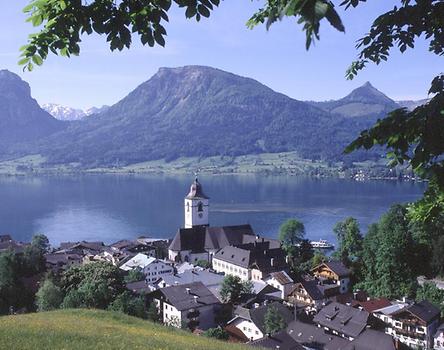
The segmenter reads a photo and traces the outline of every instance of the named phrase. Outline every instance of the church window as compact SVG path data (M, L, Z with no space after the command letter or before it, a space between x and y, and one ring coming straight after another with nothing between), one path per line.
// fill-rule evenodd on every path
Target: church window
M187 212L191 211L190 210L190 205L188 201L186 205L187 207Z
M198 204L198 212L203 212L203 204L204 203L200 202Z

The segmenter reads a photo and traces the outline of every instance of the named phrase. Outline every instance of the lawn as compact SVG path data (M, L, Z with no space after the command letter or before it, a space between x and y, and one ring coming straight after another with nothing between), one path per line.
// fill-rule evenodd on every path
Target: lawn
M62 310L22 315L0 317L0 349L40 350L53 349L61 350L112 349L123 349L127 350L140 349L197 350L236 350L249 349L245 346L230 344L201 336L197 336L187 332L166 327L143 320L117 313L105 311L76 309L78 310Z

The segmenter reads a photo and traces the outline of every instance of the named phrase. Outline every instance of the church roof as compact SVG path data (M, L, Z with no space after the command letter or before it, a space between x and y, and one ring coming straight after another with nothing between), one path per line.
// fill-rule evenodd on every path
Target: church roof
M255 235L251 226L247 224L247 225L228 226L218 227L212 227L198 226L190 228L180 228L168 249L175 251L182 251L189 250L195 253L203 252L206 250L217 250L226 246L243 244L255 239Z
M205 195L203 191L202 186L196 177L195 181L193 183L190 188L190 190L187 196L185 197L188 199L209 199L209 197Z

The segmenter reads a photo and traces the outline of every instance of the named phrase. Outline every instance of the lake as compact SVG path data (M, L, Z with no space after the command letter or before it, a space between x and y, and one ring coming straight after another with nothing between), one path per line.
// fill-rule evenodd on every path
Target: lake
M160 176L87 175L83 176L41 177L0 177L0 233L9 233L17 240L28 241L34 233L45 233L54 245L62 241L101 240L108 243L121 239L137 237L141 235L156 237L173 237L177 229L183 225L183 200L193 180L192 176ZM392 204L410 202L420 197L426 185L411 182L379 181L358 182L344 179L318 179L289 176L232 175L222 176L203 176L199 178L205 192L210 198L210 224L216 226L249 223L258 234L276 238L280 224L288 218L297 218L305 224L308 238L335 240L332 230L335 223L349 216L357 218L364 233L369 224L375 222Z

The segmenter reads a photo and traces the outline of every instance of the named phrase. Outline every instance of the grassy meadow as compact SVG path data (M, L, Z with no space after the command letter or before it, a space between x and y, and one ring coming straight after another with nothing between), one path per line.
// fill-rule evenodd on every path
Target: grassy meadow
M0 349L41 350L76 350L80 349L87 350L105 349L110 350L118 349L131 350L135 349L166 350L238 350L247 349L247 347L219 341L201 336L197 336L184 331L174 329L118 313L95 310L84 310L76 309L11 316L0 317Z

